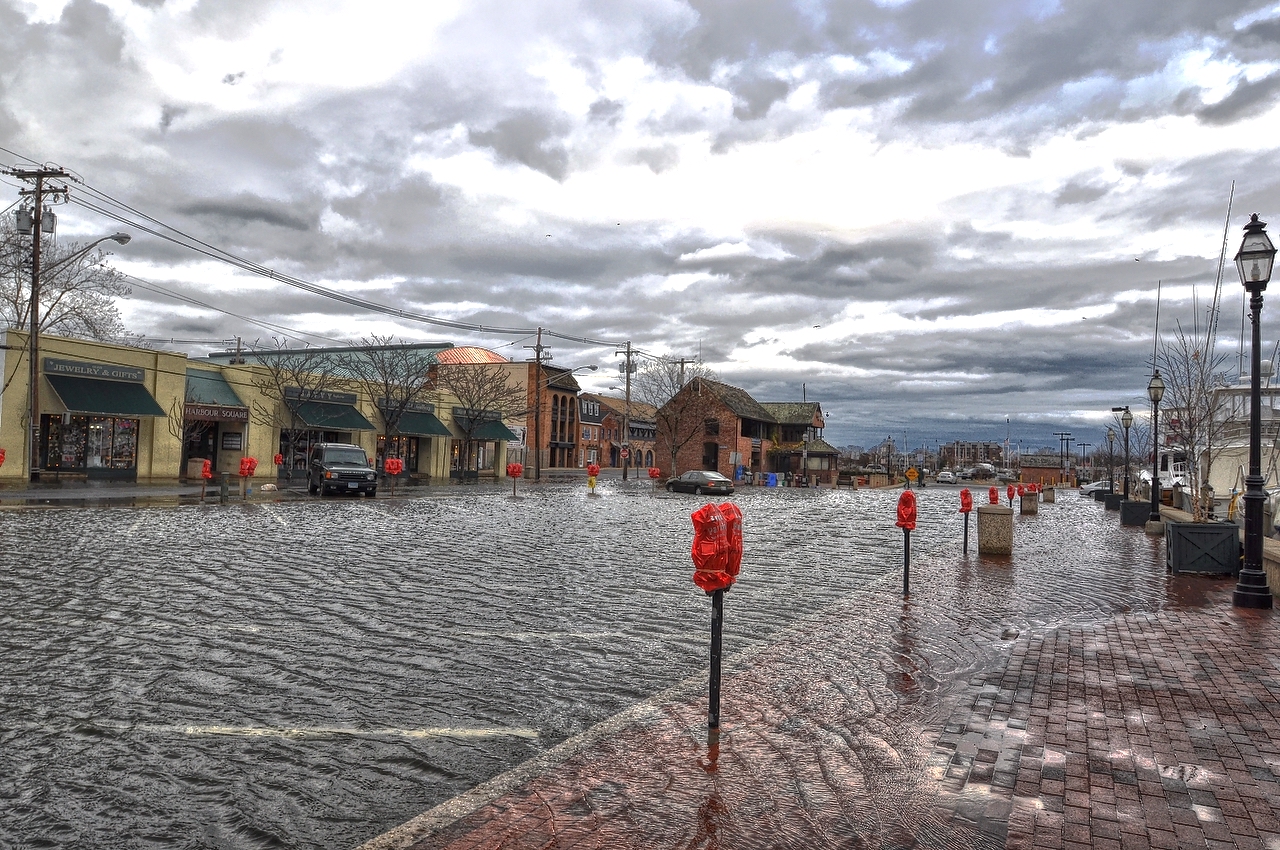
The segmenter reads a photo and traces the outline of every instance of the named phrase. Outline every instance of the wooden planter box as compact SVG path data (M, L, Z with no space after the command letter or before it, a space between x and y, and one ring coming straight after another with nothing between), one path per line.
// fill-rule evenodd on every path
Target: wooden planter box
M1165 522L1167 572L1174 573L1184 572L1223 575L1237 574L1240 568L1241 548L1239 537L1239 527L1235 523L1209 522L1200 523Z
M1120 505L1122 526L1144 526L1150 516L1151 511L1149 501L1132 500L1122 501Z

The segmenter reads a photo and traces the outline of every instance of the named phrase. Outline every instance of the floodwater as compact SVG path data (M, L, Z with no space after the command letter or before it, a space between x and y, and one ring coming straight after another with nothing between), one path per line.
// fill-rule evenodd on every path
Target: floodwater
M522 487L520 496L446 488L426 498L4 511L0 563L0 847L351 848L691 676L705 675L710 604L691 582L689 513L706 499L651 491L648 483L603 482L593 497L580 485ZM942 668L958 674L978 663L965 636L997 629L998 640L1063 619L1167 604L1159 542L1118 528L1116 515L1067 491L1043 511L1026 546L1054 564L1040 571L975 558L961 559L956 488L919 491L920 526L912 535L912 594L947 593L947 628L906 612L898 640L902 654L953 656ZM901 591L902 532L894 526L897 492L756 489L732 497L743 510L745 554L740 582L725 598L726 673L749 667L754 654L838 610L847 618L861 595L881 600ZM1073 569L1064 551L1106 561ZM1106 584L1080 580L1096 565L1104 568ZM1105 524L1107 539L1088 537Z

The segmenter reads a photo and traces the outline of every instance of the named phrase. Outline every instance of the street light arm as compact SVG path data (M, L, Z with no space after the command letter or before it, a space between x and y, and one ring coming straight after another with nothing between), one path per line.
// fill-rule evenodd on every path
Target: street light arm
M129 234L121 232L97 239L66 257L51 265L43 268L41 274L42 278L52 272L87 254L94 248L106 241L114 241L122 245L126 244L132 239Z

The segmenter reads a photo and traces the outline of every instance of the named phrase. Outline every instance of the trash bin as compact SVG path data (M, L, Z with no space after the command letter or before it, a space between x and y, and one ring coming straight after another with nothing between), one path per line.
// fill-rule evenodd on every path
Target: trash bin
M774 487L778 486L777 477L776 473L768 473L767 478L767 487Z

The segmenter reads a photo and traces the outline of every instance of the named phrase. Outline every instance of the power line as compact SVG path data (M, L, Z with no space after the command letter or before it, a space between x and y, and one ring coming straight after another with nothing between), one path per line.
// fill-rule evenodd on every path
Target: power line
M103 216L232 266L341 303L409 321L484 334L531 336L541 331L546 336L587 345L619 347L630 343L572 335L545 329L507 327L455 321L401 309L337 291L267 267L215 246L168 224L94 187L73 171L69 178L98 202L72 195L68 201ZM0 151L29 162L34 160L0 146ZM129 212L133 218L103 206L104 204ZM143 224L138 219L150 222L154 227ZM180 238L161 232L168 231Z

